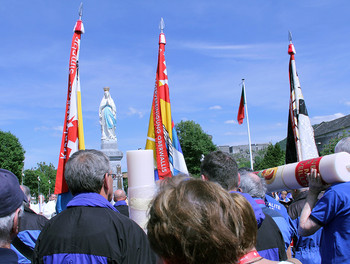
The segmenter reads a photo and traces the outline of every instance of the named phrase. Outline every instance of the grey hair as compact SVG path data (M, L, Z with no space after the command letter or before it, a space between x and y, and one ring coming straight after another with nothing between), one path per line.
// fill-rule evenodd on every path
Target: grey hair
M29 204L31 200L31 193L29 187L24 185L20 185L21 188L27 198L28 202Z
M334 151L336 153L341 152L345 152L350 153L350 137L348 137L341 139L336 145Z
M254 174L252 170L245 168L240 168L239 171L241 178L239 188L241 188L242 192L247 193L251 196L257 198L264 198L267 190L266 184L265 180ZM257 177L255 177L251 176L250 174L253 174Z
M8 215L3 217L0 217L0 248L1 248L8 244L11 244L11 235L13 227L14 222L14 218L16 214L17 208L15 211ZM21 214L20 212L19 217L22 215L23 209L24 208L22 204L19 208L21 209Z
M74 153L68 160L65 167L65 178L69 188L72 194L75 195L79 193L85 193L89 192L100 193L101 189L103 185L105 174L110 172L110 166L109 159L103 152L92 149L87 150L80 150Z

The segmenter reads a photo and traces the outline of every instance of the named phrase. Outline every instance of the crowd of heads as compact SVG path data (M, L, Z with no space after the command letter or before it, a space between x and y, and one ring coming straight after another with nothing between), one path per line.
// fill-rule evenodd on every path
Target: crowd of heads
M267 191L266 182L247 167L238 169L235 159L230 155L221 151L214 151L205 156L202 161L200 169L202 179L195 179L185 175L164 179L158 186L158 190L149 207L149 220L147 226L147 233L150 245L154 252L168 264L177 263L237 263L242 256L255 249L257 238L257 221L251 204L241 195L235 192L227 192L238 190L255 198L264 199ZM101 194L110 202L113 197L113 179L110 174L111 170L108 156L100 151L94 150L82 150L74 153L66 163L64 175L70 191L75 196L82 193L94 193ZM19 185L17 177L7 170L0 169L0 231L0 247L8 246L16 232L20 213L23 209L23 204L31 199L30 189L23 185ZM345 138L336 145L335 152L350 151L350 138ZM128 200L125 191L117 189L114 194L114 202ZM51 194L49 201L57 200L57 195Z

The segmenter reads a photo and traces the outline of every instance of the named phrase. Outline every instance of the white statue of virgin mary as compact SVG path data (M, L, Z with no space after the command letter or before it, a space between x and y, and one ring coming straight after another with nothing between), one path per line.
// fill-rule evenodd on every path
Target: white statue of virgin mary
M109 91L110 87L104 87L104 96L101 101L99 109L99 118L101 126L101 130L102 134L101 138L102 140L111 141L116 141L116 135L115 131L116 127L116 107L114 102L110 95Z

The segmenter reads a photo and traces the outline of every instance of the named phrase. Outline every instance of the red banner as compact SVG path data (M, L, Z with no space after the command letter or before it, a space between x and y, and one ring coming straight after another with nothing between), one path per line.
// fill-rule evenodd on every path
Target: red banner
M65 165L69 158L71 154L78 150L78 110L77 101L78 79L78 71L77 67L79 55L79 50L81 35L84 31L82 21L78 20L75 26L74 31L71 48L70 54L69 67L68 90L67 96L65 116L63 128L63 132L60 151L59 160L56 177L55 192L57 194L68 192L68 187L64 177L64 173Z
M301 186L306 187L308 186L307 174L310 173L312 168L316 169L319 173L319 164L322 157L318 157L320 158L316 158L299 162L296 166L295 171L295 176L297 181Z
M170 169L168 153L165 138L170 137L167 135L165 135L164 130L168 133L165 128L163 124L166 116L162 117L161 104L160 99L167 101L169 97L169 93L167 81L165 61L164 51L165 47L165 37L162 32L160 35L159 47L158 62L156 78L156 83L154 92L153 105L153 111L154 131L155 135L156 155L158 173L159 179L163 179L165 177L171 177L171 169Z
M238 112L237 119L238 123L241 124L243 123L243 119L245 118L245 114L244 110L245 100L244 87L244 83L242 86L242 91L241 95L240 104Z

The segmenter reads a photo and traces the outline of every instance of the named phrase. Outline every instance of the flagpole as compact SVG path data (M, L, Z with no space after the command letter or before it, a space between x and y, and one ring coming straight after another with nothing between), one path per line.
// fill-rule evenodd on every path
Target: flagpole
M79 20L83 19L82 18L83 8L83 4L81 1L79 8Z
M251 139L250 133L249 120L248 111L247 102L246 98L245 85L244 83L245 79L242 79L244 94L244 98L246 110L247 122L248 137L249 145L250 161L251 168L253 171L253 160L252 156Z

